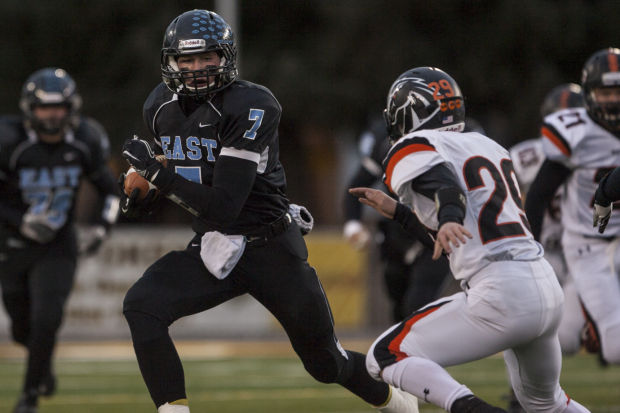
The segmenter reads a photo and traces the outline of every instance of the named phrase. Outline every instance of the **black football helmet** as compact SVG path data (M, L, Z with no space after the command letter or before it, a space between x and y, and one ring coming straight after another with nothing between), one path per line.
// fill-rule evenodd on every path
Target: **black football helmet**
M575 107L584 107L584 100L581 86L574 83L565 83L567 84L562 84L555 87L546 95L541 106L540 111L543 118L552 113L563 109Z
M596 51L586 62L582 71L582 78L581 82L585 101L585 106L590 117L596 122L611 132L616 134L620 133L620 101L605 103L599 102L596 97L594 91L600 88L609 88L613 87L620 88L620 49L616 48L609 48Z
M216 13L209 11L196 9L182 14L175 18L166 29L161 54L161 69L163 81L171 91L183 95L202 97L225 88L237 78L236 58L237 54L234 37L231 27ZM177 63L177 58L182 55L204 53L210 51L216 51L221 58L220 66L193 71L180 71ZM199 84L196 79L206 77L214 80L208 84Z
M394 142L404 135L419 129L447 130L460 132L464 130L465 124L465 109L464 100L460 88L453 78L440 69L431 67L418 67L407 71L400 75L392 85L387 98L387 104L384 114L390 139Z
M66 126L75 126L82 101L81 97L78 92L74 81L65 70L58 68L45 68L37 71L28 77L22 88L21 97L19 102L19 106L24 115L27 126L38 132L53 135L57 134L63 130ZM68 115L64 118L58 121L46 120L42 120L35 117L33 112L34 106L65 105L68 109Z

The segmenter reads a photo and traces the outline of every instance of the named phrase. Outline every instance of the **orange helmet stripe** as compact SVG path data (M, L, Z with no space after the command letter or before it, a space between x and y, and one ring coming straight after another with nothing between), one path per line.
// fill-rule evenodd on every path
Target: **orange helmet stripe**
M610 71L616 72L619 70L619 66L618 57L617 55L613 53L609 53L607 56L608 60L608 64L610 69Z

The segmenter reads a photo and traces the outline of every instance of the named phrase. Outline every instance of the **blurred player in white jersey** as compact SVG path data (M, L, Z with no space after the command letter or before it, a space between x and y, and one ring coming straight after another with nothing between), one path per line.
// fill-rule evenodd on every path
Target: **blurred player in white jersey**
M573 355L581 349L581 333L584 326L585 320L572 278L570 278L561 247L562 230L560 201L562 192L560 187L545 210L541 232L540 241L544 248L545 259L551 264L562 287L565 298L562 319L558 331L558 335L563 355ZM543 137L523 141L511 147L509 151L520 186L521 194L526 194L545 158L543 147ZM542 118L556 111L572 107L584 107L581 86L574 83L567 83L556 86L545 97L540 109ZM516 398L514 392L510 391L508 395L508 405L507 409L509 413L518 413L524 411Z
M464 291L432 302L384 332L373 344L367 356L367 367L371 375L453 413L503 412L473 395L472 391L452 378L443 367L469 362L503 351L512 384L520 402L528 412L585 412L589 411L567 396L560 386L561 354L557 333L562 313L563 293L552 268L544 258L542 246L534 240L523 212L515 173L507 150L480 133L463 133L465 110L461 89L448 74L436 68L422 67L409 70L396 79L389 92L385 114L391 138L395 141L384 162L386 185L400 197L398 202L379 190L368 188L354 188L349 191L387 217L395 219L407 228L413 217L412 208L422 223L436 233L434 258L447 253L454 278L460 281Z
M558 333L563 355L572 355L579 351L581 344L581 334L585 321L573 280L569 275L561 245L562 228L560 207L562 188L559 188L545 209L540 237L540 241L544 248L546 258L552 266L563 288L565 297L564 310ZM509 149L510 154L516 174L520 184L522 195L527 193L545 158L543 146L543 137L521 141ZM574 83L567 83L556 86L546 96L541 106L541 115L543 119L550 114L563 109L584 106L583 98L580 86Z
M582 74L582 85L586 108L570 108L546 116L542 126L543 146L546 158L527 195L526 210L535 237L539 240L545 207L559 187L564 185L564 194L561 201L563 234L562 246L571 276L574 280L587 322L584 332L584 344L589 351L598 352L602 363L620 364L620 284L618 278L620 263L619 249L620 215L611 215L606 234L601 234L591 225L592 219L594 195L598 184L609 171L620 165L620 100L617 92L620 87L620 49L610 48L595 52L585 63Z

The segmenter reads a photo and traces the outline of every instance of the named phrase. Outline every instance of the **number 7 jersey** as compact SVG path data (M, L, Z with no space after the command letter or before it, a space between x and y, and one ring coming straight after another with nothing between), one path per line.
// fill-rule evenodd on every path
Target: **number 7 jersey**
M414 191L411 182L434 166L444 163L452 170L465 194L467 202L466 214L463 224L474 237L450 253L450 266L456 279L468 279L491 262L517 260L535 260L543 255L543 249L533 238L524 212L513 166L507 150L492 140L478 133L441 132L430 130L423 130L404 136L391 148L384 162L386 185L399 196L401 202L412 207L423 224L434 231L438 229L437 213L434 200Z
M604 235L599 233L592 225L593 207L593 198L598 184L605 175L616 167L620 165L620 139L609 132L591 120L584 108L571 108L554 113L546 117L542 126L543 146L546 157L551 160L563 164L572 171L565 184L565 193L562 199L562 225L566 231L590 237L608 238L620 235L620 215L613 211Z

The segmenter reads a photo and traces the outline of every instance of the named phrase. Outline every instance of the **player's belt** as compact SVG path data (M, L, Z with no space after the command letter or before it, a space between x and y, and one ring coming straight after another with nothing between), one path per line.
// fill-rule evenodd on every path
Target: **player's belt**
M292 216L287 212L279 218L264 228L257 231L245 234L246 238L248 242L252 242L260 240L267 240L275 237L285 232L292 223Z
M587 235L583 234L582 237L587 239L602 240L600 241L610 242L615 240L618 238L615 236L605 236Z

